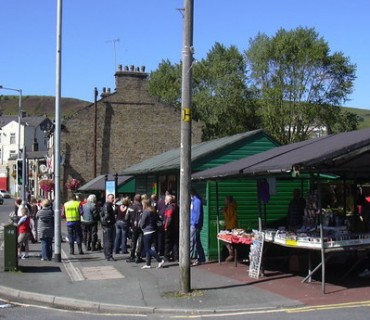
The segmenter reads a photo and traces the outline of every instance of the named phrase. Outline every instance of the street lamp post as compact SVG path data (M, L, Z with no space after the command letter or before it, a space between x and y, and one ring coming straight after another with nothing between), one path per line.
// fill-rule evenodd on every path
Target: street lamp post
M17 160L22 159L20 154L21 146L21 127L22 107L22 89L19 89L4 87L0 84L0 89L14 91L18 92L19 96L18 107L18 128L17 147ZM17 169L16 184L16 191L19 196L19 190L18 179L19 179L18 175L18 171ZM26 178L22 176L22 180L23 184L22 185L24 186L25 179ZM23 193L25 192L22 192L22 197L24 196ZM21 200L25 201L25 198Z

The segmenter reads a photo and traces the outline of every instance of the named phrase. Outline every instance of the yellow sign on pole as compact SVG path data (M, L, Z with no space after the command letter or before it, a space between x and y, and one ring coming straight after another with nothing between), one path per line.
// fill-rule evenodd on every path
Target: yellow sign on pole
M182 117L183 121L188 122L192 121L191 120L191 109L189 108L183 108L182 115Z

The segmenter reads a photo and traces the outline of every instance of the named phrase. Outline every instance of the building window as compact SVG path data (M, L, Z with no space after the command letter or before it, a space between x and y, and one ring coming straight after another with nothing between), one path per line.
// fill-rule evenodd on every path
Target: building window
M16 138L15 133L11 133L10 136L10 144L16 144Z
M17 154L16 150L10 150L9 153L9 158L15 158L16 154Z

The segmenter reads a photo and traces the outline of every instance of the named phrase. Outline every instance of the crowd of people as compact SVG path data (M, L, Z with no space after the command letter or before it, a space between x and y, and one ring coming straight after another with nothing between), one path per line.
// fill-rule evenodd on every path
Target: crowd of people
M153 257L158 263L157 267L161 268L166 262L175 262L179 260L179 208L174 195L167 192L159 199L156 194L150 196L137 194L132 198L125 196L115 199L114 194L108 194L103 205L98 204L96 195L92 194L84 199L78 199L76 194L70 193L68 199L63 205L61 212L62 216L66 221L67 233L66 239L69 244L69 255L82 255L87 251L95 251L103 249L104 256L107 261L116 261L116 255L127 255L126 263L145 263L141 269L148 269L152 267L151 262ZM29 257L29 242L41 242L40 259L47 261L52 259L52 244L54 236L54 214L53 205L49 199L39 200L32 198L23 206L21 199L15 199L15 214L18 227L18 253L21 260ZM203 224L203 207L202 200L193 190L191 194L190 217L190 253L193 260L192 266L205 263L205 256L200 237Z

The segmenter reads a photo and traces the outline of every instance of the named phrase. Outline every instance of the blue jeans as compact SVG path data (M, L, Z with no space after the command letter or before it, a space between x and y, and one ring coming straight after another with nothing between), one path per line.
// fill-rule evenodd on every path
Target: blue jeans
M46 237L40 239L41 243L41 255L42 259L47 260L51 260L52 258L52 238Z
M205 262L205 256L201 241L200 235L201 229L194 227L196 226L191 225L190 232L190 257L193 258L197 258L198 262L203 263Z
M116 226L116 230L114 246L114 252L118 255L120 248L122 253L127 253L127 238L129 227L127 222L125 221L117 220L115 226Z
M82 242L82 233L81 222L77 222L69 223L67 222L68 237L70 245L74 244L75 240L78 245L80 245Z
M156 236L156 232L154 232L152 233L143 235L144 251L146 255L146 265L151 265L151 258L153 257L159 262L161 262L161 259L157 252L153 249L152 248L153 241L155 236Z

